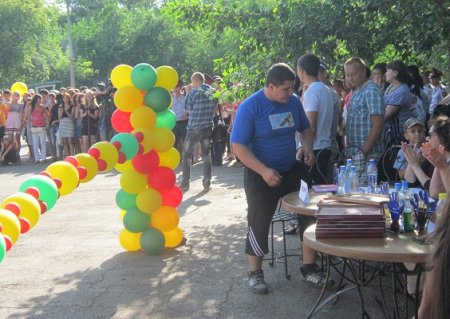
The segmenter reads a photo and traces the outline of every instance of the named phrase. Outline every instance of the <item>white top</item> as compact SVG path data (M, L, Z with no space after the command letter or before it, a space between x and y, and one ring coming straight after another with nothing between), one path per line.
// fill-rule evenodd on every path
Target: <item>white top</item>
M303 105L305 112L317 112L317 126L316 133L314 137L313 146L314 150L319 150L331 146L332 139L330 139L332 132L335 135L337 131L331 132L333 124L333 119L335 112L335 98L331 90L326 85L321 82L313 82L304 93L303 100Z
M173 112L174 112L176 116L176 120L178 121L187 119L187 114L185 106L186 104L186 96L182 95L178 96L172 95L173 102L171 108Z

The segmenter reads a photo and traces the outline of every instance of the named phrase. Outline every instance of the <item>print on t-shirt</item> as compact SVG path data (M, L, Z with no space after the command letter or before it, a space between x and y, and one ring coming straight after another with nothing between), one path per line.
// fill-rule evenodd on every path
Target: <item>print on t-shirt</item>
M291 112L284 112L286 113L273 114L269 116L270 123L273 130L277 129L290 127L294 126L294 121Z

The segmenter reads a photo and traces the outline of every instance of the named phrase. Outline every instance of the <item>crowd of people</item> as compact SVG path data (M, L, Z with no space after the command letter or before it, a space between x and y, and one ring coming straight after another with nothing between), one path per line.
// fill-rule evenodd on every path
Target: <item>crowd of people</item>
M114 90L100 82L100 87L61 88L57 90L40 89L37 94L33 88L22 95L18 92L11 92L7 90L0 91L0 136L2 140L2 153L2 165L13 165L21 160L20 156L21 140L25 140L29 151L29 160L35 163L46 163L48 155L51 157L50 161L60 160L67 156L75 155L88 150L91 145L100 140L109 140L115 133L111 125L111 116L115 109L113 101Z

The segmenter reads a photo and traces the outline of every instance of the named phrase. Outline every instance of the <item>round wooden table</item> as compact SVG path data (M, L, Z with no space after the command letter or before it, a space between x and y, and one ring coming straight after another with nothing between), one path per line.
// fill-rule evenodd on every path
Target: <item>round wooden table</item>
M414 233L398 233L385 232L384 238L350 238L316 239L315 234L315 225L312 225L304 232L304 243L317 251L334 256L372 261L402 263L425 263L430 253L431 249L430 245L422 245L413 241Z
M326 282L330 275L330 255L341 257L345 264L350 270L354 280L354 286L340 291L336 292L336 296L351 289L356 288L359 296L361 308L361 318L369 317L364 306L364 298L361 290L365 286L364 279L359 278L351 263L351 260L373 261L383 263L388 263L392 265L393 301L395 318L400 318L400 313L396 296L397 289L395 276L399 274L404 275L406 288L406 275L417 275L416 292L418 296L420 277L423 270L423 266L426 262L431 252L431 245L422 245L413 241L414 233L398 233L385 232L384 238L337 238L317 239L315 235L315 229L316 225L311 225L304 233L303 239L305 244L317 251L326 254L327 258ZM309 319L331 299L329 298L319 305L325 291L326 283L316 303L308 316ZM380 274L378 274L381 296L383 299L383 310L386 318L390 318L386 305L384 301L383 288L381 283ZM411 263L416 264L412 272L405 268L404 263ZM404 306L407 310L407 291L404 287ZM419 305L417 297L415 300L415 311L416 319ZM405 318L408 318L408 313L404 309L403 313Z
M286 195L282 197L281 204L282 208L287 211L293 212L300 215L312 216L314 217L316 212L318 208L317 204L332 193L320 193L310 192L310 202L306 205L299 197L299 191L293 192Z

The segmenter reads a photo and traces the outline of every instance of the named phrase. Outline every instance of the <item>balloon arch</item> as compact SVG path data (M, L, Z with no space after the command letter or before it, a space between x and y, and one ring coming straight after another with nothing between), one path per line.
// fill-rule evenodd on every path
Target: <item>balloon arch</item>
M179 187L175 185L176 177L174 170L180 162L180 154L174 147L175 137L171 130L176 124L175 114L170 110L172 99L170 92L178 83L178 75L175 69L169 66L154 67L146 63L140 63L133 67L123 64L116 66L111 73L111 82L117 90L114 96L114 102L117 108L112 115L111 124L118 133L108 142L99 142L91 146L88 152L66 157L63 161L54 162L38 175L31 176L21 184L18 192L5 198L0 205L0 263L22 234L35 227L41 215L53 208L60 196L65 196L73 192L80 184L89 182L99 173L105 173L115 169L121 173L120 182L121 188L116 195L116 204L120 208L124 227L120 233L119 242L126 251L137 251L142 250L151 255L160 254L165 248L173 248L179 245L183 239L183 231L178 227L179 219L177 208L182 201L182 193ZM23 82L15 82L12 87L12 92L17 91L22 94L28 90Z

